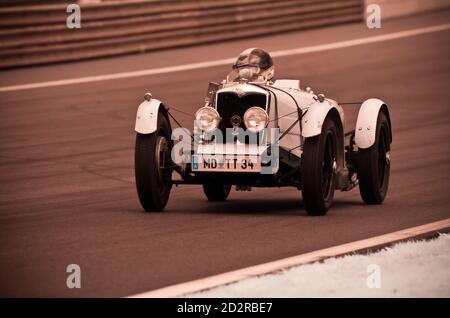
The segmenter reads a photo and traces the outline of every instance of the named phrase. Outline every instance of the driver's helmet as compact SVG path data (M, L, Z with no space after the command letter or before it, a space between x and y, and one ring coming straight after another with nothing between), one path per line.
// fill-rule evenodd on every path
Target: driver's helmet
M256 48L249 48L242 52L238 57L236 61L233 65L233 70L238 71L238 78L250 81L256 81L263 78L266 80L272 79L274 75L273 62L272 58L269 53L268 53L262 49Z

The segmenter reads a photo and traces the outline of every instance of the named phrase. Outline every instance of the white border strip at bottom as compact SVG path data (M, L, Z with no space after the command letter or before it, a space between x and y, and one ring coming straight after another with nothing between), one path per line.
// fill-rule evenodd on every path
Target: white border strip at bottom
M309 263L320 261L332 257L340 256L354 252L359 252L372 249L396 242L443 230L450 228L450 219L447 219L378 236L316 251L271 262L232 271L212 276L166 287L134 295L129 296L133 298L152 298L175 297L186 295L228 284L236 282L251 277L272 273L284 269Z

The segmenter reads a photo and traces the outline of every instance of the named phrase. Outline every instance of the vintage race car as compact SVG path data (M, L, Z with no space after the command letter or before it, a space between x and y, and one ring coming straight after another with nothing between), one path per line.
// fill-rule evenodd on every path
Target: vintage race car
M226 80L219 84L210 83L206 98L206 104L196 112L193 133L185 128L172 130L170 118L176 119L164 104L147 93L137 112L136 126L135 173L137 190L140 202L146 211L162 211L166 206L172 186L182 184L201 184L207 198L211 201L226 201L233 184L239 191L249 191L253 187L294 187L301 190L304 207L309 215L324 215L331 206L335 190L348 191L358 185L363 201L367 204L381 204L385 199L388 189L390 170L390 147L392 140L391 122L388 107L383 101L374 98L364 101L360 106L355 128L345 133L343 108L339 103L321 94L316 94L309 88L301 90L299 80L273 80L274 71L271 56L261 49L250 49L243 52L238 58Z

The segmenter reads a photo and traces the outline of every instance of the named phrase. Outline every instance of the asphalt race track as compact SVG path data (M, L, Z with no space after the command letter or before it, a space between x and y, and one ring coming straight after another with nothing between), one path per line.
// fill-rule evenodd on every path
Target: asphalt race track
M165 286L374 236L450 217L449 190L450 154L449 150L450 50L450 30L387 41L320 52L276 58L276 77L281 78L300 78L302 87L311 86L314 90L342 102L378 97L389 103L393 123L392 168L390 191L385 204L378 206L364 206L356 188L350 193L336 193L335 204L326 217L308 217L303 209L300 191L289 188L254 189L250 192L232 192L226 203L208 203L199 185L174 188L165 213L143 213L136 195L134 180L134 122L136 109L146 91L168 104L193 114L202 104L208 80L222 80L230 66L221 66L157 75L0 93L0 296L125 296ZM119 72L213 60L235 56L246 47L260 46L272 51L307 46L449 23L450 12L444 12L384 22L382 30L368 30L362 23L247 40L107 59L4 71L0 72L0 87L12 85ZM67 289L66 284L66 266L73 263L81 265L81 289ZM356 112L355 106L346 106L349 129ZM188 116L174 113L189 128L193 124Z

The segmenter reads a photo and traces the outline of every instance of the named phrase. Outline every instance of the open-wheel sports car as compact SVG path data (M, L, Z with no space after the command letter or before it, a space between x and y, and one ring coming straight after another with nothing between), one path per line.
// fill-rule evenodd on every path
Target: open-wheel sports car
M364 101L360 106L355 127L345 133L343 108L339 103L321 94L315 94L309 87L302 91L298 80L274 80L274 68L271 56L262 49L248 49L241 53L228 76L222 83L209 83L205 105L196 112L192 133L186 128L172 129L170 118L176 119L169 108L147 92L138 109L136 123L135 174L138 197L145 211L160 211L165 208L173 185L188 184L202 185L206 197L211 201L225 201L229 195L232 186L241 191L249 191L253 187L294 187L301 190L304 207L309 215L325 215L332 203L335 190L348 191L359 185L361 196L365 204L381 204L385 199L388 189L390 170L390 148L392 140L391 122L388 107L383 101L373 98Z

